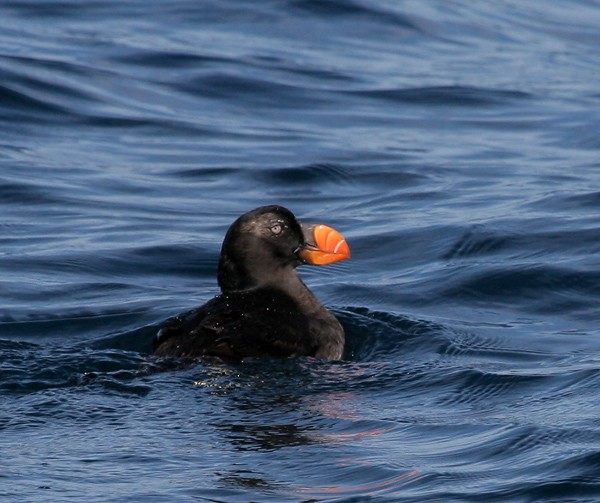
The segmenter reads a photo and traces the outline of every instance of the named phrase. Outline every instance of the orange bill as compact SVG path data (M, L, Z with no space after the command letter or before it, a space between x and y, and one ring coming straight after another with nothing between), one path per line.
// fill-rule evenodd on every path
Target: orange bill
M328 226L321 224L301 224L306 242L305 246L300 249L299 254L300 258L306 263L314 265L325 265L348 259L351 255L349 247L343 236L336 230Z

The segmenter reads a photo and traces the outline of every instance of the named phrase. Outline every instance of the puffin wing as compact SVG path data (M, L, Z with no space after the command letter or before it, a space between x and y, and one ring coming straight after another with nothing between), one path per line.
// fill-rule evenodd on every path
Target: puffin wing
M155 337L153 343L154 354L157 356L183 358L196 358L206 355L220 356L226 359L240 360L240 356L232 351L223 334L236 329L232 324L230 320L226 320L217 313L221 312L217 298L192 311L174 317L168 320Z
M184 358L196 358L207 355L220 357L226 360L239 361L245 357L254 356L283 356L314 355L316 348L310 339L306 320L298 312L297 307L291 298L282 298L280 291L275 295L270 291L256 290L218 296L192 312L170 319L157 335L154 341L154 355Z

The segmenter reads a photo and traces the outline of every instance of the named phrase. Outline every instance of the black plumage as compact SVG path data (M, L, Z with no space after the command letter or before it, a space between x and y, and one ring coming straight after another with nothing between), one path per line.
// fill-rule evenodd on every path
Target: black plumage
M301 225L290 211L280 206L265 206L251 211L238 218L230 227L223 242L218 269L218 283L223 292L192 312L170 319L154 339L154 355L181 358L196 358L206 355L217 356L226 360L239 361L248 356L266 356L285 357L305 355L328 359L341 359L344 346L344 331L337 319L319 302L297 275L296 267L302 263L325 264L349 258L350 252L342 236L327 226Z

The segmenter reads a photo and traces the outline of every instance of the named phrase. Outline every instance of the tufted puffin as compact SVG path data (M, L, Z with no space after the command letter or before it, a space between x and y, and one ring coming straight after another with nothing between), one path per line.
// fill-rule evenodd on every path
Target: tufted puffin
M345 337L341 324L317 299L298 276L296 267L301 264L324 265L350 258L350 250L343 236L337 231L325 225L300 223L289 210L280 206L272 205L257 208L242 215L229 228L222 246L218 268L218 283L222 293L189 313L170 319L154 338L154 356L193 359L206 355L219 357L226 361L239 361L252 356L270 356L279 357L310 356L331 360L342 359Z

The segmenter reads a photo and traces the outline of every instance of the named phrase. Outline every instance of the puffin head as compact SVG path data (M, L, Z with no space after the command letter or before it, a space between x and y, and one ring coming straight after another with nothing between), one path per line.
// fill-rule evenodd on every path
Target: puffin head
M300 223L289 209L280 206L273 205L256 208L242 215L231 225L226 235L222 246L218 270L218 282L223 292L250 289L264 284L275 283L281 274L292 274L294 269L300 264L325 265L350 258L350 250L343 236L336 230L323 224Z

